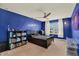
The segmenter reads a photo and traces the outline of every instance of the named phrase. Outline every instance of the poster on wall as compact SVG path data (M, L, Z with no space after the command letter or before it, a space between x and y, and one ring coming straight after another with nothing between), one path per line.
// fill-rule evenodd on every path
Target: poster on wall
M50 34L58 35L58 22L51 22L50 25Z
M75 30L79 30L79 11L77 11L77 12L72 18L72 23L73 27Z

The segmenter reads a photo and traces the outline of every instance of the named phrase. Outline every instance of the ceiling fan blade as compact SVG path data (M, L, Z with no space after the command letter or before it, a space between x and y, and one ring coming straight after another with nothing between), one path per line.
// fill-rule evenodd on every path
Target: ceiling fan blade
M47 17L52 14L50 13L49 13L45 16L43 17L45 18Z

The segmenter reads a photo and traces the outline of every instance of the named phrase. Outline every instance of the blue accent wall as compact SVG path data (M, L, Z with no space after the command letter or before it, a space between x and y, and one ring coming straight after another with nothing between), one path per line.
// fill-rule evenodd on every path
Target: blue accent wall
M79 3L77 3L72 15L72 30L73 36L73 40L75 40L77 45L77 53L79 57ZM75 18L76 16L76 20ZM77 21L74 21L75 20Z
M42 30L45 31L45 22L42 22L41 27Z
M79 3L77 3L73 12L72 17L72 28L73 40L76 42L77 46L77 54L79 57Z
M0 9L0 42L3 42L7 40L7 33L8 25L11 27L9 28L13 28L17 30L33 30L37 31L42 30L42 22L37 20L31 19L33 18L26 17L22 15L12 12L2 9Z
M76 28L77 25L75 23L73 24L72 25L73 37L73 38L77 43L78 45L79 43L79 30L74 29L73 25L75 25ZM73 12L72 17L72 22L74 20L73 17L75 17L77 13L78 11L79 13L79 3L77 4L76 5L76 6ZM78 18L77 22L79 22L79 16L77 16L77 20ZM78 27L79 27L79 26L78 25Z
M65 40L67 38L65 37L72 38L72 29L71 22L71 18L64 18L63 21L63 29L64 33L63 31L64 35ZM65 25L65 23L66 23L66 24Z

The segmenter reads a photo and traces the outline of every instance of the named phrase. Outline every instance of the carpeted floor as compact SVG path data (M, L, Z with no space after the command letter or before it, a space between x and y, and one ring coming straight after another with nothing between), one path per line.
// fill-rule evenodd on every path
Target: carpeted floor
M48 49L46 49L37 45L30 43L28 43L25 45L12 50L7 51L0 53L1 56L66 56L66 41L61 39L55 39L55 40L54 44L52 41L52 45L49 46Z

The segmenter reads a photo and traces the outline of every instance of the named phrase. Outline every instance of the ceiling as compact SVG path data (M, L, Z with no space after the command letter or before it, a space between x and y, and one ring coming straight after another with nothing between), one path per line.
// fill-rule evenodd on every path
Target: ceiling
M48 18L50 19L48 20L52 20L64 18L71 17L71 16L76 4L74 3L2 3L1 5L0 3L0 8L2 8L16 13L21 14L25 16L26 16L39 20L44 21L47 19L41 18L38 17L42 17L45 15L39 10L41 10L47 13L51 12L51 14Z

